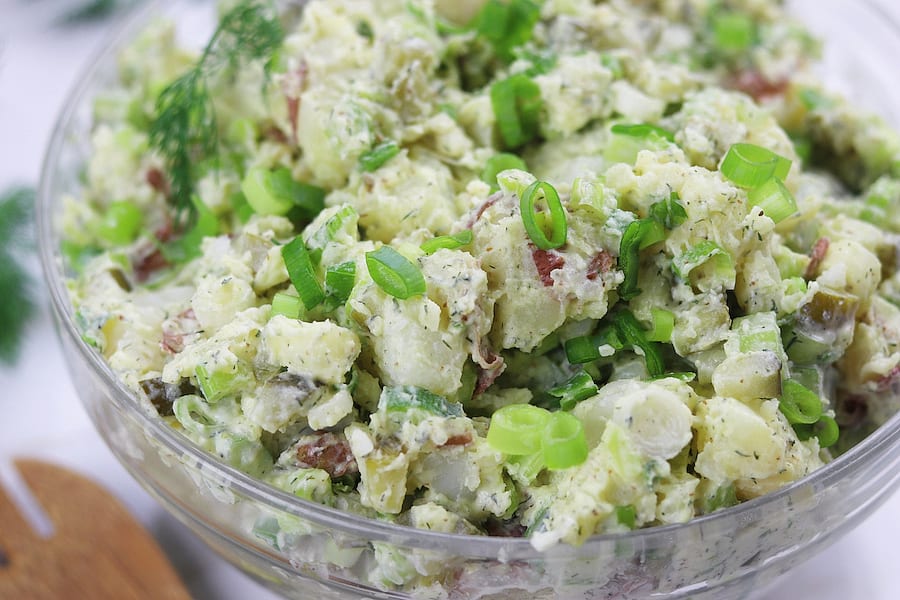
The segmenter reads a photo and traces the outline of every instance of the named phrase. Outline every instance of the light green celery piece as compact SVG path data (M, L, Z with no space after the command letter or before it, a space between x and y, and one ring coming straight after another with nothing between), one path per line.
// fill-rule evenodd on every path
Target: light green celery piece
M233 394L244 388L251 387L255 381L251 369L241 363L237 363L224 368L212 370L203 364L198 364L194 370L198 385L207 402L214 403L229 395Z

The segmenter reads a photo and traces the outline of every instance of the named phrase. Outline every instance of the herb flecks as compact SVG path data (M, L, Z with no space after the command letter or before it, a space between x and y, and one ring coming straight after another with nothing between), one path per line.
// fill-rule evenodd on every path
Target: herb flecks
M28 187L15 187L0 195L0 296L3 300L0 304L0 363L13 364L17 358L25 328L35 311L32 282L22 262L25 252L32 242L30 226L35 193L33 189Z
M258 2L244 1L222 16L218 26L195 65L163 90L156 101L156 115L149 128L150 144L164 157L170 182L170 200L180 218L192 221L194 217L193 195L195 182L195 164L214 157L218 147L218 131L214 108L210 97L209 82L212 75L233 73L242 65L256 60L267 59L266 70L270 67L271 58L283 39L283 31L279 20L272 10Z

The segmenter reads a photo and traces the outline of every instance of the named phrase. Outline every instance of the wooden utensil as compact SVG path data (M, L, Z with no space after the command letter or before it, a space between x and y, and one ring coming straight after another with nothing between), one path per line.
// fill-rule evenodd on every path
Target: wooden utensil
M32 529L11 500L0 490L0 599L42 600L73 599L105 600L146 599L189 600L190 595L155 541L115 498L95 483L64 468L33 460L16 460L15 465L31 492L51 521L55 531L49 538L43 538Z

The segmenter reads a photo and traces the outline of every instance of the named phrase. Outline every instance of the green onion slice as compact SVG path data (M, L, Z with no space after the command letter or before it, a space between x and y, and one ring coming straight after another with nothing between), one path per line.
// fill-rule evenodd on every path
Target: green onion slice
M673 333L675 321L675 314L665 309L651 308L652 328L646 335L648 340L654 342L669 342Z
M389 246L382 246L376 250L367 252L365 256L366 265L370 275L377 285L388 294L399 299L405 299L426 293L426 282L419 268L405 257Z
M633 505L616 506L616 513L617 521L629 529L634 529L636 520L636 511Z
M589 374L582 370L574 375L561 385L548 390L548 394L559 399L559 405L562 410L571 410L578 403L597 394L598 388Z
M751 189L748 193L749 205L761 208L767 216L777 223L795 214L798 209L795 199L791 193L780 179L772 177L757 188Z
M526 232L536 246L543 250L558 248L565 244L567 236L567 227L566 214L556 189L547 182L535 181L521 194L520 205L520 211ZM538 221L538 214L535 209L539 194L542 195L549 209L551 234L548 238Z
M279 168L271 171L262 167L254 167L248 170L241 182L241 189L248 204L259 215L285 215L292 213L299 220L312 220L324 207L325 192L322 188L294 180L291 171L286 168Z
M441 249L456 249L467 245L471 243L473 239L472 231L467 229L451 235L445 235L436 237L430 240L425 241L420 247L425 254L429 255Z
M551 413L542 433L541 446L546 466L550 469L556 470L569 468L583 463L588 456L588 448L583 425L577 417L569 412L560 411Z
M388 161L399 153L400 149L396 141L390 140L386 140L360 156L359 163L362 170L366 172L372 172L378 169Z
M648 374L652 377L657 377L665 373L665 364L657 343L649 340L643 327L629 310L621 310L614 316L614 325L619 337L624 343L640 349L643 354Z
M673 133L661 127L655 125L643 123L637 124L616 124L611 127L610 131L614 134L643 139L658 137L674 143L674 137Z
M614 327L608 326L593 335L576 337L566 340L564 347L569 364L582 364L594 361L604 357L612 356L616 352L625 348Z
M500 137L505 148L517 148L536 137L539 131L542 100L539 86L524 74L520 73L492 84L490 91L491 103Z
M311 310L320 304L325 298L325 293L318 279L311 255L300 235L280 249L291 281L298 293L306 309Z
M733 287L736 275L735 267L731 255L720 246L711 240L704 240L673 259L672 268L676 275L686 281L692 270L712 260L716 280L722 283L728 290Z
M757 188L774 176L784 181L790 170L791 164L790 160L758 145L746 143L736 143L731 146L722 160L719 171L728 179L740 187L751 189Z
M779 401L779 405L782 412L791 424L812 424L817 422L822 415L822 403L818 395L801 384L793 380L784 380L782 387L782 395Z
M140 231L143 219L143 214L140 208L131 201L115 201L108 206L95 232L100 239L114 245L128 245L136 239Z
M335 299L340 304L346 303L355 284L356 265L354 261L347 261L330 267L326 270L325 281L325 290L327 294Z
M198 386L207 402L214 403L248 385L252 384L253 378L248 368L237 365L228 369L209 371L203 363L196 365L195 374Z
M508 455L528 455L541 450L541 441L544 430L550 418L551 413L545 409L529 404L513 404L502 407L493 413L487 435L487 442L495 449Z
M838 441L840 433L839 427L836 421L832 418L823 414L813 428L814 433L818 438L820 447L825 448L832 446Z
M756 26L754 22L748 15L736 12L722 12L713 16L712 27L715 44L719 49L727 51L739 51L747 49L754 43L756 36Z
M512 0L505 2L498 0L489 0L484 5L474 21L474 30L489 42L498 56L503 60L509 62L514 58L514 49L531 39L534 26L540 15L540 6L531 0Z
M489 184L492 192L499 190L499 185L497 179L498 174L506 170L512 169L527 170L527 165L521 158L516 155L508 153L499 153L488 159L482 172L481 177L482 181Z
M272 316L277 315L282 315L294 319L298 319L304 310L302 301L299 297L283 292L278 292L273 297L271 305L271 312Z
M662 224L665 228L670 230L683 223L687 218L687 214L685 208L680 202L680 198L677 192L672 191L668 199L657 202L650 206L650 216Z
M641 290L637 287L640 258L639 251L666 238L665 233L662 225L656 219L647 218L633 221L626 227L620 242L619 259L624 275L624 279L617 291L620 298L624 300L629 300L639 295Z

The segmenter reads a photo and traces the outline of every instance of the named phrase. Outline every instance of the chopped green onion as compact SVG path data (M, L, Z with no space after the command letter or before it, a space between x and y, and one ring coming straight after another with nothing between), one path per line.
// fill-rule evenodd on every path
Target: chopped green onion
M545 409L529 404L512 404L500 408L493 413L487 435L487 442L495 449L506 454L515 455L529 455L541 450L542 437L546 426L549 422L551 413Z
M559 399L559 405L562 410L571 410L579 402L591 397L597 393L598 388L589 374L584 371L579 371L560 386L551 389L546 393Z
M484 5L474 21L474 30L489 42L497 55L503 60L509 62L514 58L514 49L531 39L534 26L540 15L540 6L530 0L512 0L505 2L498 0L489 0Z
M311 220L323 209L325 192L322 188L294 180L291 171L286 168L271 170L261 167L254 167L248 170L241 182L241 189L247 202L258 215L286 215L292 211L296 211L298 220Z
M712 28L715 44L719 49L727 51L739 51L747 49L754 43L756 36L756 26L754 22L748 15L736 12L722 12L714 15L712 22Z
M607 326L595 335L583 336L567 339L564 345L567 358L570 364L582 364L598 360L603 357L612 356L615 352L625 348L614 328Z
M320 304L325 298L325 294L319 281L309 251L303 241L299 235L281 248L282 256L291 281L298 293L306 309L311 310Z
M445 235L436 237L430 240L425 241L420 247L425 254L429 255L441 249L456 249L467 245L471 243L473 239L472 231L467 229L451 235Z
M675 320L675 314L665 309L651 308L652 327L646 336L649 341L656 342L670 342L674 328Z
M826 415L822 415L819 420L814 426L814 433L818 438L820 447L825 448L832 446L838 441L840 434L839 426L834 419Z
M618 522L629 529L634 529L636 520L636 511L634 505L625 505L623 506L617 506L615 511Z
M566 214L556 189L547 182L537 181L532 184L522 193L520 201L520 211L526 232L536 246L543 250L558 248L565 244L567 236L567 227ZM549 208L551 236L548 238L538 221L538 215L535 211L535 206L540 192Z
M388 294L399 299L405 299L426 293L426 282L419 268L405 257L389 246L382 246L376 250L367 252L365 256L366 265L370 275L377 285Z
M680 198L677 192L672 191L668 199L657 202L651 205L650 210L650 216L662 224L665 228L670 230L683 223L687 218L687 214L683 205L679 202Z
M762 209L767 216L777 223L796 213L798 208L793 196L780 179L772 177L757 188L751 189L748 193L748 199L751 206L756 206Z
M673 133L661 127L655 125L643 123L637 124L613 124L610 130L613 134L620 135L642 139L651 139L656 137L661 138L674 143L674 137Z
M143 219L143 215L140 209L131 201L117 201L111 203L105 211L96 231L96 235L102 240L114 245L126 245L134 241L140 231Z
M540 87L524 74L520 73L492 84L490 91L491 103L501 140L505 148L517 148L538 136L542 107Z
M733 483L718 487L713 495L706 498L705 508L704 513L708 514L716 510L733 506L739 503Z
M799 424L812 424L817 422L822 415L822 403L818 395L801 384L793 380L785 380L782 385L782 395L779 401L781 411L792 425Z
M639 295L641 291L637 286L640 261L639 251L666 238L665 233L662 225L656 219L646 218L633 221L626 227L620 242L619 259L624 275L624 279L617 291L620 298L624 300L629 300Z
M643 355L648 374L652 377L657 377L665 372L665 365L657 343L649 340L643 327L630 311L621 309L615 316L613 321L619 338L625 343L640 350Z
M434 393L426 389L415 386L399 386L397 387L386 387L382 389L378 408L387 412L407 412L413 410L420 410L434 415L446 417L459 417L464 416L463 408L461 404Z
M327 268L325 276L325 288L326 294L335 299L338 304L345 304L354 286L355 282L356 265L354 261L347 261Z
M576 416L568 412L560 411L551 413L542 433L541 446L545 463L548 468L553 470L566 469L584 462L588 454L588 448L583 424Z
M499 185L497 181L497 175L503 171L513 169L526 170L527 166L521 158L513 154L507 153L499 153L488 159L482 172L481 177L482 181L489 184L492 192L499 189Z
M711 240L704 240L673 259L672 266L674 273L683 280L687 281L690 273L698 267L712 260L716 280L722 283L726 289L733 289L736 273L732 256L720 246Z
M806 280L802 277L797 276L795 277L790 277L783 280L784 295L788 295L800 293L804 293L809 289Z
M396 141L390 140L386 140L360 156L359 163L362 170L366 172L372 172L378 169L388 161L399 153L400 149Z
M278 292L273 297L271 305L271 312L272 316L277 315L282 315L289 318L298 319L304 310L302 302L299 296L295 296L284 292Z
M207 402L214 403L248 385L252 384L253 378L248 368L238 365L226 370L217 370L210 372L203 363L196 365L194 372L198 386Z
M740 187L751 189L757 188L774 176L782 180L786 178L790 170L791 164L790 160L763 147L747 143L735 143L730 148L722 160L719 171L728 179Z

